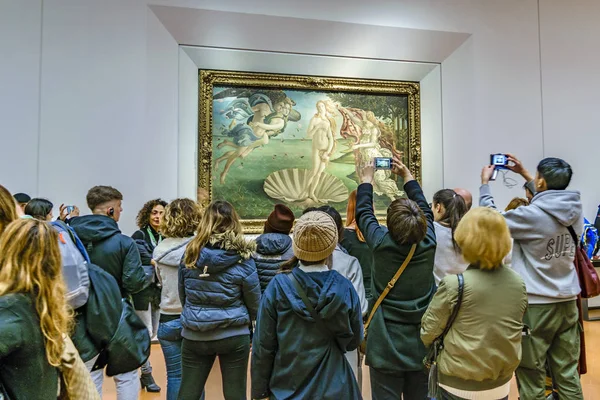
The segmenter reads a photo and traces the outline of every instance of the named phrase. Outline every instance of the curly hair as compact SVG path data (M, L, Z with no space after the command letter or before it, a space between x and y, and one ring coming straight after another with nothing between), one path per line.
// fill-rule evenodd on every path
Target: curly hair
M184 198L174 200L166 207L164 216L160 228L161 233L164 237L179 238L183 238L193 236L199 225L202 215L202 211L199 205L194 200Z
M59 247L59 236L57 232L50 224L33 219L20 219L11 223L0 238L0 296L15 293L21 293L30 295L34 301L39 320L40 328L44 337L46 357L50 365L57 367L61 364L61 358L64 346L63 335L68 335L72 327L73 314L66 301L66 289L62 274L61 253Z
M154 207L159 206L167 207L168 203L162 199L158 198L158 199L151 200L145 203L141 210L137 213L136 222L138 228L143 229L148 227L151 214Z

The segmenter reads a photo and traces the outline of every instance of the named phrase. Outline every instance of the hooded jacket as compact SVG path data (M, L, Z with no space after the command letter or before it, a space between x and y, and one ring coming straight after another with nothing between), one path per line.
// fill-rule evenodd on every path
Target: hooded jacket
M86 216L73 218L70 223L77 234L86 247L92 263L96 264L114 277L120 288L122 297L127 297L142 290L149 284L141 262L139 251L133 239L122 234L116 222L111 217L100 215L90 215Z
M579 191L548 190L535 195L529 206L522 207L503 213L514 241L511 266L525 281L530 304L546 304L574 300L580 292L580 286L574 264L576 246L567 227L572 226L579 237L583 231L582 205ZM489 185L482 185L480 189L480 205L496 209Z
M317 271L315 267L301 267L293 268L291 273L298 281L329 332L320 330L286 273L276 275L264 293L259 312L253 341L251 366L252 398L291 399L361 399L360 390L351 369L340 348L350 351L356 350L362 339L362 329L361 306L358 296L351 283L334 270Z
M179 266L184 255L188 244L191 241L192 237L186 238L167 238L160 242L154 250L153 257L157 264L157 271L159 280L162 286L160 305L161 314L170 315L180 315L182 311L182 305L179 296L178 282Z
M254 242L246 242L243 236L237 236L230 232L212 235L207 245L202 248L195 268L187 268L182 261L179 270L179 294L182 306L181 322L183 327L182 336L188 340L209 341L224 339L230 337L250 334L251 321L256 319L261 294L259 281L254 260L250 257L256 248Z
M267 233L259 236L256 240L257 249L253 257L255 260L257 270L261 286L261 290L263 293L267 286L279 270L282 264L293 257L292 240L289 235L278 233Z

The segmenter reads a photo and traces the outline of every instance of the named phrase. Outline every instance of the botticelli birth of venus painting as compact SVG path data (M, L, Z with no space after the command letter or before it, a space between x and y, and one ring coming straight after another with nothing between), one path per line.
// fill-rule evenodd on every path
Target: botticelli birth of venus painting
M359 185L358 170L365 161L376 157L391 157L393 148L403 153L403 161L420 181L421 169L420 113L419 83L413 82L368 80L201 70L199 104L199 194L204 194L202 201L220 199L230 201L241 216L246 233L260 233L266 218L277 203L286 204L299 216L304 208L328 204L336 208L344 218L348 196ZM374 177L375 209L378 216L384 217L388 206L393 199L404 196L402 181L388 170L377 170Z

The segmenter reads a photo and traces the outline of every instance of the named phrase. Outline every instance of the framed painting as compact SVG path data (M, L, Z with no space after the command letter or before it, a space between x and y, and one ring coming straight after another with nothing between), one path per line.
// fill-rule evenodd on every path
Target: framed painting
M391 157L393 147L403 153L403 160L419 181L421 176L420 97L419 83L409 82L302 76L205 70L199 70L199 113L198 186L199 200L205 203L213 199L230 201L241 216L246 233L261 233L267 217L277 203L287 204L298 217L305 208L330 204L345 217L348 196L359 184L357 170L364 160L376 157ZM384 219L389 202L404 195L402 182L388 170L377 170L374 185L376 214Z

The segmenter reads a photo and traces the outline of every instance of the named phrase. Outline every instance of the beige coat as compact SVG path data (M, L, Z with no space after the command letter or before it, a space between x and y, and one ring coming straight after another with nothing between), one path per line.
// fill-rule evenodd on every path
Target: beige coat
M521 343L523 328L523 316L527 307L527 295L525 285L521 277L509 268L502 267L494 271L482 270L471 266L464 273L464 291L462 304L456 319L444 340L444 347L438 359L439 377L440 383L457 389L475 391L494 389L509 381L521 360ZM430 346L436 338L441 335L457 302L458 296L458 280L456 275L448 275L442 281L428 309L422 319L421 338L425 346Z

